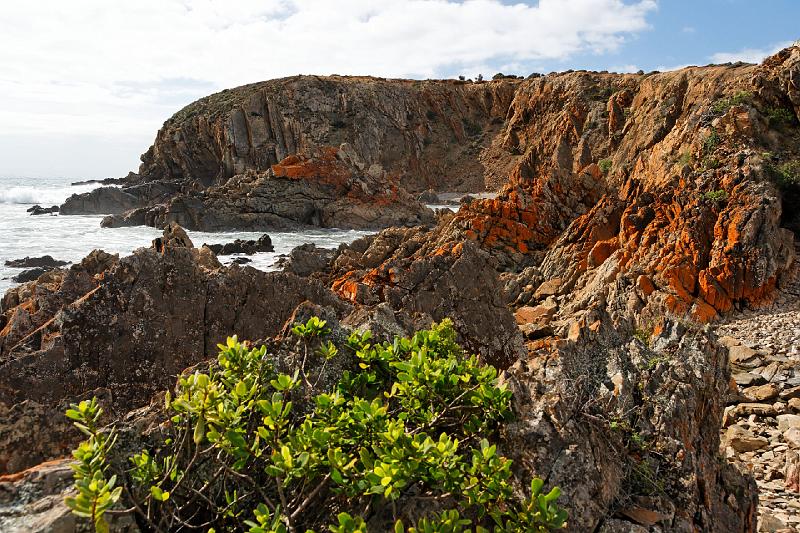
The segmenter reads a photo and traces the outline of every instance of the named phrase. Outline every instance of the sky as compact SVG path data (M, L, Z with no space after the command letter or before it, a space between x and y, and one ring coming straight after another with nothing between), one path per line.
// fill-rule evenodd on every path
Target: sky
M96 178L124 175L138 168L140 154L147 150L162 123L183 106L209 93L251 82L298 74L349 74L417 78L489 77L497 72L524 75L571 69L626 71L668 70L684 66L737 61L755 62L800 38L800 0L541 0L537 1L463 0L138 0L134 2L110 2L102 0L40 0L0 4L0 175Z

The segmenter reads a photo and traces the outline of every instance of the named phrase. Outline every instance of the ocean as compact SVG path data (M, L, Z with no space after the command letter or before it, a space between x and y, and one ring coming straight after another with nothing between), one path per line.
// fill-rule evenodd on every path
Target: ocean
M31 215L25 210L36 204L46 207L60 204L73 193L86 192L98 186L94 184L75 186L69 184L81 179L63 177L49 178L10 176L0 176L0 295L17 284L10 279L24 269L5 266L7 260L48 255L60 260L78 262L95 248L123 256L128 255L138 248L150 246L152 240L161 234L160 230L148 227L100 228L101 215L91 216ZM305 243L312 243L322 247L334 248L343 243L347 243L375 231L320 229L298 232L269 231L275 252L255 254L247 257L253 260L248 265L261 270L272 270L280 255L289 253L293 248ZM195 245L223 243L238 239L258 239L264 232L228 232L210 233L190 231L189 235ZM237 255L219 257L222 263L229 264Z

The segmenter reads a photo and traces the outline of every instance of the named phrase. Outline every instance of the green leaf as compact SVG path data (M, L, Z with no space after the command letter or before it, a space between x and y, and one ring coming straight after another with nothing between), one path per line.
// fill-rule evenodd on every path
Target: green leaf
M168 501L170 494L168 491L163 491L159 486L153 485L150 490L152 497L158 501Z
M205 423L203 418L198 418L195 425L194 430L193 440L195 444L200 444L204 438L205 432Z
M95 533L109 533L109 528L108 524L103 516L98 516L95 521Z

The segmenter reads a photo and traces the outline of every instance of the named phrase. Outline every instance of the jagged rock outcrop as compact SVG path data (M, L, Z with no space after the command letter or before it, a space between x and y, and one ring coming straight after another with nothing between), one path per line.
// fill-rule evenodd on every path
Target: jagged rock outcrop
M180 191L184 189L184 185L178 182L159 181L158 182L126 186L122 187L110 186L99 187L89 192L71 195L59 208L60 215L69 215L119 214L140 207L165 201Z
M466 349L483 356L494 365L504 369L523 355L522 340L511 315L506 308L509 302L496 271L496 264L489 255L470 242L456 245L445 254L441 251L425 254L421 245L431 234L424 227L403 229L397 228L386 230L375 236L361 238L350 245L341 247L331 262L331 273L326 273L325 278L332 288L349 301L362 305L373 306L380 303L416 318L414 326L418 329L433 320L452 319Z
M523 154L506 187L497 198L470 201L426 238L417 256L449 249L463 240L475 241L497 259L500 270L518 272L516 283L517 305L542 303L533 293L542 281L561 279L560 294L570 294L570 304L562 311L565 316L610 300L610 282L622 276L633 312L647 321L665 311L705 322L742 305L756 306L770 299L776 283L794 260L792 233L782 227L781 202L797 194L793 174L800 165L800 131L797 117L786 110L787 95L764 80L792 79L799 67L793 60L800 47L762 65L714 66L647 75L620 75L579 72L552 75L529 80L519 87L502 134L506 148Z
M518 362L503 375L512 392L517 419L505 426L501 447L514 461L516 472L523 480L537 475L563 488L570 513L570 531L645 531L657 528L663 531L703 531L714 532L755 531L757 498L754 480L719 459L718 429L724 406L724 394L730 377L725 350L701 331L688 331L679 324L664 322L658 335L646 343L627 335L627 330L615 330L604 320L581 338L540 344L530 350L528 360Z
M179 228L170 228L159 242L160 249L140 249L131 256L120 259L113 256L96 269L90 267L100 252L64 273L26 285L7 293L3 301L2 330L0 334L0 404L4 405L0 418L4 436L28 435L42 425L42 417L52 420L52 431L36 431L40 436L32 446L7 446L0 455L0 472L11 472L66 453L78 435L66 433L62 410L70 403L100 388L110 391L106 402L110 411L119 415L149 402L154 393L171 387L177 374L212 353L216 344L235 332L254 339L277 335L296 306L307 299L343 314L350 307L320 285L290 274L261 272L250 268L222 267L208 248L190 248L178 235Z
M312 226L362 229L401 225L414 225L434 222L434 213L417 201L383 172L364 168L347 146L340 149L330 148L313 157L291 156L274 165L266 172L249 172L233 177L221 185L210 187L202 191L177 195L166 204L132 211L120 217L109 217L103 220L103 226L143 224L159 227L174 221L189 229L205 231L236 230L258 231Z

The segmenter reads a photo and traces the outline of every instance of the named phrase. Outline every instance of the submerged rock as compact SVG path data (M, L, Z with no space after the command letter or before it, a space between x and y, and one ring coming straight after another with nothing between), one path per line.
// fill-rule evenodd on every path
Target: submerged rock
M26 257L21 259L7 260L4 262L5 266L16 268L30 268L37 267L54 268L67 265L70 262L54 259L50 254L38 257Z
M26 210L26 211L32 215L53 214L59 212L59 206L55 205L48 208L43 207L37 204Z

